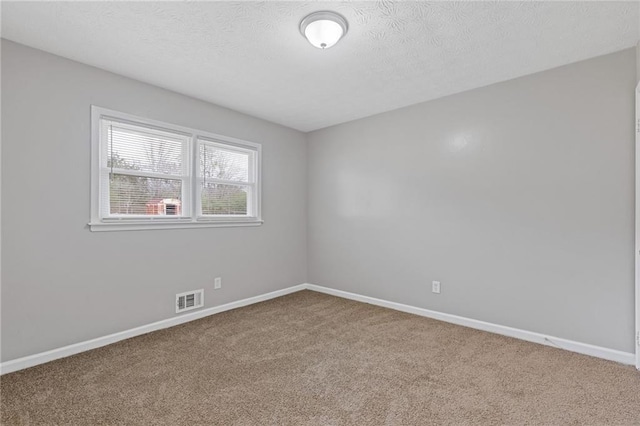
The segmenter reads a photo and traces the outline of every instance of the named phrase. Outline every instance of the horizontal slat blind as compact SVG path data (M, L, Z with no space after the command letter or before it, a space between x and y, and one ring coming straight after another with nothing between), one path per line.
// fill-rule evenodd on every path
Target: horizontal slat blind
M183 192L188 184L188 148L189 138L183 135L111 120L103 119L103 134L106 140L103 167L103 175L107 175L103 180L107 186L103 192L103 217L150 216L161 216L178 217L183 215Z
M205 216L227 215L236 216L249 216L254 190L254 183L255 166L254 157L255 153L249 150L245 150L222 147L218 144L204 140L199 140L199 166L201 214Z
M185 173L182 167L183 159L183 147L187 140L185 136L173 135L167 132L157 131L138 126L125 125L112 121L107 123L107 149L108 153L107 166L116 168L180 176Z

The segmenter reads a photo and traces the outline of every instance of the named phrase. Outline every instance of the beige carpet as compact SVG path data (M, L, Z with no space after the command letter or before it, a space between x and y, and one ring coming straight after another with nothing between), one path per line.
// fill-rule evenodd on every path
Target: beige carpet
M585 356L308 291L298 293L113 344L109 346L1 377L1 419L3 425L33 424L86 425L428 425L433 424L640 425L640 374L632 367Z

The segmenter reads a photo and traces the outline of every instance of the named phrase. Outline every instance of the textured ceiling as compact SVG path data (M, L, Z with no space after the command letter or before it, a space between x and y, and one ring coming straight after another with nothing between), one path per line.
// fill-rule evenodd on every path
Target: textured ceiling
M363 117L631 47L638 41L638 2L397 2L385 1L369 2L2 2L2 37L304 131L308 131ZM325 9L335 10L344 15L351 24L347 36L333 48L323 51L314 48L298 33L298 24L307 13Z

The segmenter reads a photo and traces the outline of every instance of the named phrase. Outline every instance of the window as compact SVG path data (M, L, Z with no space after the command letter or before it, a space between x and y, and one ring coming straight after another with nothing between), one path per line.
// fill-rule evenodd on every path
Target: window
M133 116L92 106L92 216L90 224L92 231L151 229L214 226L253 226L262 224L260 212L260 163L261 145L253 143Z

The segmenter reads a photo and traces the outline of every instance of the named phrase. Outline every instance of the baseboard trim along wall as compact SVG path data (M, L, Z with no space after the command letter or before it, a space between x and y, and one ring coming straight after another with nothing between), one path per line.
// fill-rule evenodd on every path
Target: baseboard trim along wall
M44 352L0 363L0 374L6 374L111 344L126 339L199 319L211 315L279 297L306 289L335 296L438 320L545 345L621 363L631 365L635 365L635 358L634 354L532 332L421 308L330 288L312 284L301 284L284 289L174 317L120 332Z
M339 297L405 312L467 327L541 344L621 363L631 365L635 365L635 354L597 346L542 334L458 316L380 299L311 284L305 284L307 289Z
M28 356L0 363L0 374L5 374L31 367L51 361L94 349L136 336L182 324L212 315L275 298L306 289L306 285L303 284L287 288L209 308L181 315L149 324L97 338Z

